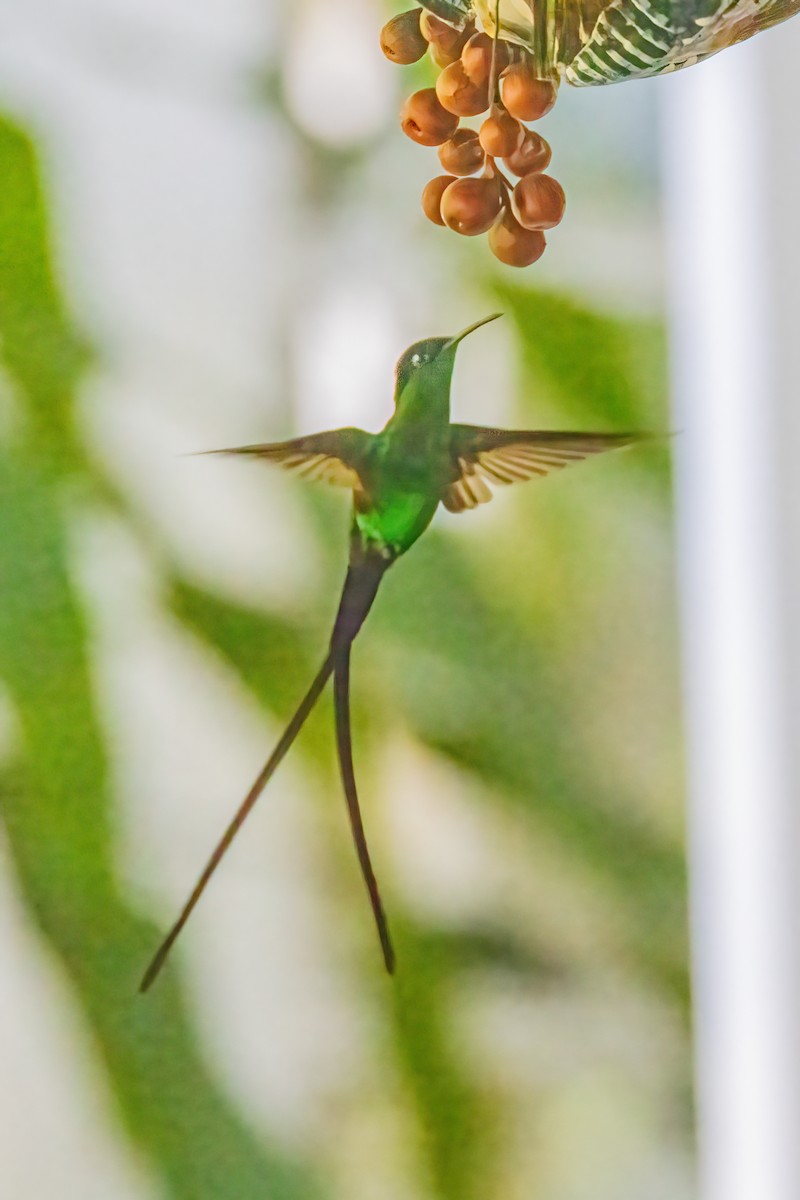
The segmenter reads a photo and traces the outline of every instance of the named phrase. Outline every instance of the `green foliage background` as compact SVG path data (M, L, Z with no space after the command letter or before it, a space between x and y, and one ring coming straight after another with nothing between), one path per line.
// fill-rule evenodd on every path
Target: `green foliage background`
M379 826L378 766L383 742L399 730L503 821L532 870L546 857L561 886L527 912L511 876L507 911L447 922L387 885L401 963L397 984L383 991L357 884L349 888L354 922L364 921L363 952L350 967L378 1013L375 1058L404 1153L408 1193L453 1200L519 1196L587 1200L593 1192L558 1188L530 1155L523 1176L512 1143L548 1137L552 1081L529 1079L530 1107L473 1053L462 1016L470 997L493 991L524 1003L533 1037L545 1007L564 1005L566 1038L575 995L613 1028L614 995L651 1014L667 1031L661 1044L630 1041L642 1073L630 1085L631 1122L647 1097L653 1153L680 1162L689 1152L688 1002L679 724L675 682L668 448L654 445L588 466L546 485L502 494L503 521L474 531L441 521L389 579L356 655L356 734L370 827ZM236 603L226 586L199 585L88 442L76 401L95 357L54 263L52 198L44 191L40 148L17 122L0 122L0 274L3 434L0 444L0 673L15 722L2 772L2 815L20 898L81 1008L113 1095L120 1131L160 1182L163 1195L188 1200L325 1197L348 1194L329 1143L290 1146L232 1099L209 1065L178 958L146 1000L135 993L141 971L171 913L145 914L120 875L115 841L113 747L95 676L92 604L76 581L73 524L80 513L105 514L128 529L159 577L164 608L278 720L289 714L317 661L340 583L346 517L338 498L298 488L290 496L312 529L326 584L303 608ZM519 425L666 429L664 330L652 319L612 316L536 286L536 275L493 274L478 253L469 259L469 286L485 308L502 307L513 331ZM326 706L294 750L313 767L310 784L339 805ZM311 208L359 167L298 137L307 157L307 200ZM612 1165L600 1196L628 1196ZM557 1152L580 1157L582 1148L567 1136ZM351 875L354 865L343 853L330 868ZM345 1077L340 1099L354 1102ZM370 1147L358 1159L371 1172Z

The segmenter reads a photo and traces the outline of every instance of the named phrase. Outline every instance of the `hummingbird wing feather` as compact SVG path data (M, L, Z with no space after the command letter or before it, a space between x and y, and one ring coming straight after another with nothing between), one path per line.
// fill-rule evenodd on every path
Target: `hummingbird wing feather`
M457 513L471 509L492 499L492 486L509 484L543 476L598 453L631 445L646 435L631 433L578 433L554 431L503 430L477 426L451 425L451 445L454 477L443 490L442 501L449 511Z
M357 428L342 428L276 443L257 444L205 452L210 454L249 455L275 463L308 479L320 481L354 490L363 488L362 471L373 435Z

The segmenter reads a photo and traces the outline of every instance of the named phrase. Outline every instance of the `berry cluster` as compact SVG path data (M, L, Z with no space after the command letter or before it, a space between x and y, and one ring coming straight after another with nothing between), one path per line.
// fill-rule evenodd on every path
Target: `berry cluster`
M428 51L441 72L434 88L426 88L409 95L400 114L403 131L418 144L437 148L444 174L429 181L422 194L422 210L431 221L469 237L487 233L491 251L504 264L520 267L531 265L542 255L546 244L544 231L560 223L565 211L565 195L558 182L543 172L552 158L548 143L524 123L538 120L553 108L557 93L553 82L535 77L532 58L525 50L476 31L473 22L460 31L425 10L415 8L390 19L381 32L381 48L388 59L401 65L416 62ZM477 116L489 112L478 130L460 126L460 118ZM512 184L498 166L498 158L519 181Z

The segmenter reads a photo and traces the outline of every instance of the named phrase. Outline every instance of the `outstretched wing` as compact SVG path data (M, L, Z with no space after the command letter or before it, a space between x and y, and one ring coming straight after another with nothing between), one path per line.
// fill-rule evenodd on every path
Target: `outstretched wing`
M642 439L644 435L633 433L608 434L602 433L578 433L551 431L512 431L464 425L453 425L451 445L455 478L445 487L441 500L450 512L460 513L492 499L492 486L518 482L545 475L600 452L621 448Z
M210 454L250 455L275 463L306 478L356 490L363 486L363 466L367 457L372 435L358 428L342 428L277 443L259 444L205 452Z

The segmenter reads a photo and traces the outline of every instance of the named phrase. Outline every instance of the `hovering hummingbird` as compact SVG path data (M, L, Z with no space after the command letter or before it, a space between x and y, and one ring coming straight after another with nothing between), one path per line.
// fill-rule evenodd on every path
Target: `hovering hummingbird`
M457 347L466 336L502 314L494 314L471 325L454 337L437 337L415 342L400 358L396 366L395 411L381 433L371 434L355 427L328 431L279 443L252 445L206 453L255 456L294 471L301 476L350 489L354 499L348 568L327 654L314 680L271 755L219 841L182 910L144 974L140 989L145 992L152 984L230 844L301 729L329 679L333 674L336 735L341 776L357 855L368 892L387 971L394 972L395 955L362 824L352 758L349 697L351 647L373 603L384 574L425 532L441 502L452 513L462 513L492 499L491 487L542 476L594 454L632 444L643 436L635 433L582 433L500 429L450 423L450 389Z

